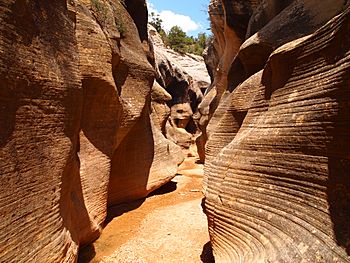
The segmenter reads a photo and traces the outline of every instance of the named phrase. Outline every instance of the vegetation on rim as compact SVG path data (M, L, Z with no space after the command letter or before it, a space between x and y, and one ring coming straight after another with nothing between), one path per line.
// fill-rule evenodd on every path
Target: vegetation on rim
M107 16L107 9L105 5L98 0L90 0L92 9L99 24L103 26L106 24Z
M106 26L108 17L108 10L107 8L101 0L90 0L92 10L97 21L102 27ZM121 18L119 19L115 19L115 25L120 34L121 39L122 38L126 36L125 35L127 31L127 29L122 19ZM122 0L119 2L123 5L125 5L125 4L124 0Z
M168 33L163 29L162 24L162 20L159 16L152 12L150 15L150 19L149 23L154 27L160 35L165 45L168 46L175 51L181 53L181 54L190 53L202 56L204 50L207 44L209 37L204 33L199 33L197 37L189 36L178 26L175 26L170 29Z

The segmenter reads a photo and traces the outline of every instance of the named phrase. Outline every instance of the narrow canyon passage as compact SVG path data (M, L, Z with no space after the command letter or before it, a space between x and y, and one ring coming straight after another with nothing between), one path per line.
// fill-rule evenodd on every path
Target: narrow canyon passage
M88 0L52 1L0 0L0 263L212 263L232 263L350 263L350 0L194 0L185 2L157 0Z
M190 157L180 166L178 175L170 182L156 191L147 198L110 208L106 226L100 238L91 245L81 250L78 263L95 262L148 262L152 263L161 262L203 262L208 263L213 262L209 242L209 237L207 229L207 221L201 207L202 194L201 188L203 173L203 166L195 163L196 157Z

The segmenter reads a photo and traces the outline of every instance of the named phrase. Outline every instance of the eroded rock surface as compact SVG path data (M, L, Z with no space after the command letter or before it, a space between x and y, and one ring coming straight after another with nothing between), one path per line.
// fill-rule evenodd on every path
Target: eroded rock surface
M78 143L82 105L82 94L78 61L79 61L73 24L69 18L64 1L44 2L10 1L0 1L0 8L0 128L0 183L1 187L0 200L0 262L72 262L77 253L80 233L74 217L79 216L82 222L88 221L88 214L85 207L79 208L82 203L81 179L79 174ZM73 205L71 197L76 201Z
M256 1L231 1L211 0L208 11L211 23L211 29L213 33L213 37L209 45L205 51L204 56L207 67L212 80L211 86L206 92L203 100L198 107L198 121L201 132L201 134L196 141L199 155L202 162L204 162L205 156L205 145L208 139L207 125L213 114L217 108L221 97L227 88L229 79L228 76L234 60L238 52L240 47L244 40L250 16L252 15L253 9L256 5ZM240 72L236 75L242 74L239 78L241 80L244 73Z
M215 92L201 108L208 117L205 174L205 210L208 216L210 234L216 262L350 262L350 231L348 222L350 218L349 203L350 199L349 168L348 158L350 149L346 137L350 130L349 93L350 77L350 39L347 33L350 27L350 9L346 1L332 2L332 7L328 9L331 3L307 1L285 1L277 6L277 1L261 1L260 5L252 5L253 13L247 28L247 39L238 50L232 61L227 79L222 91L213 86ZM240 1L222 1L222 5L238 3Z
M164 88L173 97L167 103L171 110L169 119L166 125L165 135L171 140L185 149L189 149L195 144L194 140L197 135L197 127L193 116L197 111L198 106L203 98L203 94L209 86L210 80L203 58L192 54L180 54L172 50L165 46L160 36L153 27L149 24L149 33L153 46L155 57L155 64L157 75L157 83Z
M153 98L151 94L156 72L149 62L150 56L146 26L147 11L144 1L71 0L50 2L5 0L0 2L0 182L2 190L0 194L0 262L75 262L79 247L87 244L99 236L106 214L107 206L125 201L144 197L151 191L175 177L177 166L183 159L179 147L165 138L162 132L165 128L163 112L159 110L169 99L169 94Z

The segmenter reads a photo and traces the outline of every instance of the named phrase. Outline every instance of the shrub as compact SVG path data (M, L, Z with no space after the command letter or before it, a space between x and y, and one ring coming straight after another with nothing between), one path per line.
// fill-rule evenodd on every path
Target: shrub
M100 24L100 25L104 26L106 24L107 16L107 9L105 5L98 0L89 0L91 1L92 9L95 14L95 16L97 20Z
M120 35L120 37L125 37L125 35L127 31L127 29L124 24L122 20L118 20L117 22L117 19L115 23L116 23L117 30L119 31Z
M160 19L159 15L154 13L155 12L151 12L149 17L150 19L149 24L150 24L155 28L158 33L161 33L162 29L164 31L162 28L162 21L163 23L162 19Z

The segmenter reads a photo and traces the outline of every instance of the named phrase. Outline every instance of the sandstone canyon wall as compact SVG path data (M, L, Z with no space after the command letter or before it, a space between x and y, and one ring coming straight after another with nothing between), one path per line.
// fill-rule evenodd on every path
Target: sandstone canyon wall
M201 118L207 138L206 144L204 189L205 193L204 209L208 217L210 235L216 262L350 262L350 213L349 154L350 114L349 109L350 89L350 12L349 1L236 1L212 0L210 7L214 36L213 55L217 54L217 70L213 71L214 82L200 106ZM215 58L208 57L211 63L215 65ZM224 28L223 33L215 28Z
M143 197L172 178L176 172L177 166L183 159L180 147L165 138L161 130L164 117L154 110L160 107L169 99L168 94L153 96L155 71L150 63L152 56L147 35L147 11L145 1L74 0L38 1L5 0L0 2L0 229L0 262L74 262L77 257L78 248L92 241L98 237L106 215L107 206Z
M185 153L193 155L197 155L196 150L190 146L196 145L194 141L199 132L196 124L197 120L197 109L203 98L203 94L210 85L210 78L208 74L204 60L201 56L190 54L180 54L165 46L160 36L157 32L155 28L149 25L149 34L154 52L154 60L156 71L156 78L157 84L168 92L172 97L167 104L170 109L170 115L165 127L165 133L166 137L182 147Z

